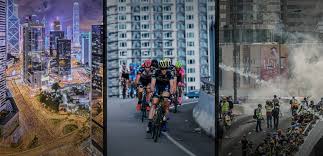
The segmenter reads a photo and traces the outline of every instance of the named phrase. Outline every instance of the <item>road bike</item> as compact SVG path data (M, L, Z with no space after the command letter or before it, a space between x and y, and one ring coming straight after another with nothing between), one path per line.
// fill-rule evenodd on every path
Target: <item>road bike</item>
M162 96L158 96L159 100L158 105L157 103L153 119L152 126L152 137L154 140L154 142L157 142L158 139L161 135L161 127L163 123L163 121L164 113L165 113L163 109L163 104L165 99L168 99L168 97Z
M149 106L149 100L147 100L147 95L146 91L147 87L143 87L143 94L142 98L141 111L141 115L142 113L141 117L142 123L146 117L147 119L147 106Z

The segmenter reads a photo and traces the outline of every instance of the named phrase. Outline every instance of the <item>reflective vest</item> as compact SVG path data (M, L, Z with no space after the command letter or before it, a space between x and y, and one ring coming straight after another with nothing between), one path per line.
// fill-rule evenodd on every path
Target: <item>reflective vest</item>
M229 110L229 104L226 100L226 102L223 102L222 105L222 113L228 112Z
M260 108L258 108L257 107L256 112L257 119L262 119L262 113Z
M265 106L266 112L272 112L273 108L271 105L267 105Z

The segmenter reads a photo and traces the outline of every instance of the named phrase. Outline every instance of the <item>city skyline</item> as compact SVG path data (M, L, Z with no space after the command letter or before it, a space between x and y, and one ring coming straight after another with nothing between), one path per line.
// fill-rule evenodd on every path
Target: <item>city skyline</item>
M62 30L65 30L68 25L73 25L73 3L78 1L72 0L66 3L66 0L57 0L53 1L49 0L38 1L30 0L16 0L18 7L19 12L18 13L19 18L22 19L26 16L35 14L41 19L46 18L48 22L48 25L46 25L46 29L48 29L56 18L58 17L61 22L62 26ZM99 0L94 0L90 3L86 0L78 0L80 8L80 32L87 32L91 31L91 25L99 24L103 20L102 8L103 2ZM96 10L91 12L87 10Z

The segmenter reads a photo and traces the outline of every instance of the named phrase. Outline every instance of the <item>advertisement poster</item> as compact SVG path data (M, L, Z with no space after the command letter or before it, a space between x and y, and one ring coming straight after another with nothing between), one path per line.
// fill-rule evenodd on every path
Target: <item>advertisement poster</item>
M277 45L268 45L261 47L261 79L267 81L273 79L277 77L281 74L283 77L287 77L287 73L288 73L287 69L288 63L288 57L287 48L282 46L280 47ZM281 50L281 53L279 53L279 50ZM281 58L281 63L280 61Z

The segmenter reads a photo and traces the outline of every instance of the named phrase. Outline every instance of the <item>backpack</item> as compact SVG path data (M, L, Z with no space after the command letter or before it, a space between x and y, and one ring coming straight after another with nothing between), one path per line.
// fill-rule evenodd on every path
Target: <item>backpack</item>
M256 119L257 117L256 113L257 109L254 109L254 112L253 119Z

